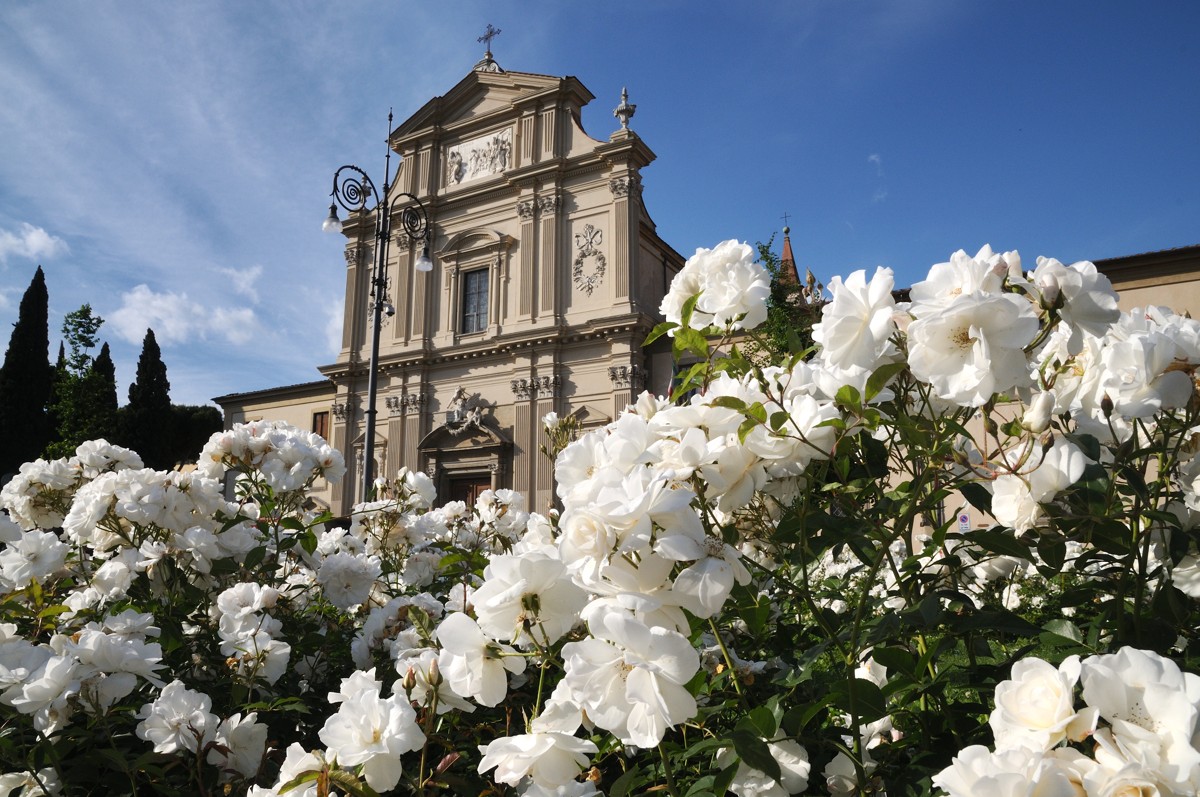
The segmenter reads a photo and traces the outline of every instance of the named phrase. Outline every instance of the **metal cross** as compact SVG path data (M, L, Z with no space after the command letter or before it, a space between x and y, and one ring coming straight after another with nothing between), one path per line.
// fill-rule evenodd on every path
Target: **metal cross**
M790 215L786 211L781 218L785 221L785 226L788 226Z
M489 56L491 53L491 40L502 32L500 29L494 28L492 24L488 23L485 34L477 38L477 42L484 42Z

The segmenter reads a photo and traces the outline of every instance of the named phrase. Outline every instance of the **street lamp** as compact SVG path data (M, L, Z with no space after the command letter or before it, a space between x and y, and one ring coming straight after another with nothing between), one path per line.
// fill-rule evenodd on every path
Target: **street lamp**
M378 361L382 314L389 306L386 295L388 279L386 273L387 253L394 217L411 239L422 241L422 253L414 265L417 271L430 272L433 266L429 253L430 227L425 207L414 195L399 191L389 202L390 154L389 149L381 199L368 175L356 165L344 165L335 172L329 216L324 221L322 229L327 232L341 232L343 225L336 212L339 205L349 213L366 211L368 197L374 200L375 224L375 260L371 279L372 315L372 337L367 390L368 396L364 445L362 500L368 500L373 486ZM398 211L395 206L402 199L412 202ZM389 113L389 131L392 119Z

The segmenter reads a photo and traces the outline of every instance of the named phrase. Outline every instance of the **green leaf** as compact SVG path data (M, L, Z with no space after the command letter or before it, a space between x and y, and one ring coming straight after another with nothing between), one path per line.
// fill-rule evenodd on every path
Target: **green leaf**
M266 553L266 546L259 546L252 549L247 553L243 565L247 570L251 570L259 566L264 560Z
M1037 544L1038 555L1043 561L1050 572L1042 575L1052 576L1061 572L1066 561L1066 547L1064 538L1058 534L1051 532L1041 536Z
M643 343L643 347L651 345L656 340L679 326L677 323L666 321L657 325L649 334Z
M318 541L316 535L311 528L303 532L300 536L300 543L303 549L310 555L314 553L318 545Z
M743 729L735 728L731 735L734 748L741 760L749 766L762 772L777 782L781 779L781 772L779 764L771 753L766 741L754 732Z
M714 398L708 402L710 406L728 408L740 412L744 411L747 406L745 401L735 396L723 395Z
M747 418L739 425L738 434L739 443L744 444L747 437L759 424L757 421L751 418Z
M760 705L751 710L739 720L736 727L756 734L764 739L773 739L777 731L776 720L771 710L766 705Z
M686 353L691 353L702 359L707 360L709 354L707 338L699 331L689 328L680 328L676 333L673 340L673 352L677 358Z
M55 616L71 610L69 606L58 604L46 607L38 613L38 617L43 619L49 617Z
M1001 555L1013 556L1028 561L1032 560L1029 548L1010 533L1002 531L988 530L978 530L963 535L965 539L989 552Z
M992 494L984 486L977 482L966 482L958 486L959 491L968 502L974 507L985 513L990 515L992 511Z
M838 404L855 411L861 410L861 402L859 393L857 389L849 385L845 385L838 390L835 396L835 402Z
M722 797L728 792L730 787L739 767L740 762L735 760L721 771L714 780L712 794Z
M701 293L696 293L688 298L681 307L680 322L681 326L686 327L690 326L691 318L694 313L695 307L700 297Z
M904 370L908 365L904 362L886 364L877 369L868 379L865 387L864 400L869 402L877 396L891 379Z
M871 654L873 660L885 667L891 672L913 675L916 670L916 657L908 651L900 647L876 647Z
M1083 640L1083 635L1079 628L1073 623L1064 619L1056 619L1048 622L1043 626L1044 630L1050 634L1057 636L1078 644L1082 644Z
M635 766L624 773L614 781L612 785L608 790L609 797L627 797L632 787L636 784L640 774L639 768Z
M885 696L880 688L872 681L860 678L855 678L848 683L838 683L834 689L834 704L848 713L852 714L857 713L860 724L872 722L888 714Z
M320 774L319 770L310 770L299 775L281 786L277 787L277 790L281 795L299 786L316 781Z
M379 797L378 793L357 777L343 770L334 770L329 773L329 781L355 797Z

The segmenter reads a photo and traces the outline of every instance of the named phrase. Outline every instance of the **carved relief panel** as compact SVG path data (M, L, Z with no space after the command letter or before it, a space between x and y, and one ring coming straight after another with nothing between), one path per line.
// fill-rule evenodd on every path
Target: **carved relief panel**
M512 152L513 132L511 128L506 129L463 141L447 148L444 161L446 165L445 184L448 188L481 178L506 171L512 162Z

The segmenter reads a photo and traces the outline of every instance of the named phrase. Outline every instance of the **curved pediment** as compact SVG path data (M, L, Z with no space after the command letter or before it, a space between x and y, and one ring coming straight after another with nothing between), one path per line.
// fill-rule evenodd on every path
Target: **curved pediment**
M491 228L475 227L457 233L450 237L445 244L437 253L440 257L456 252L466 252L499 248L508 248L513 242L512 238Z
M512 441L500 431L493 428L485 421L468 423L441 425L429 432L418 445L420 452L445 451L460 449L467 450L505 449L512 446Z

